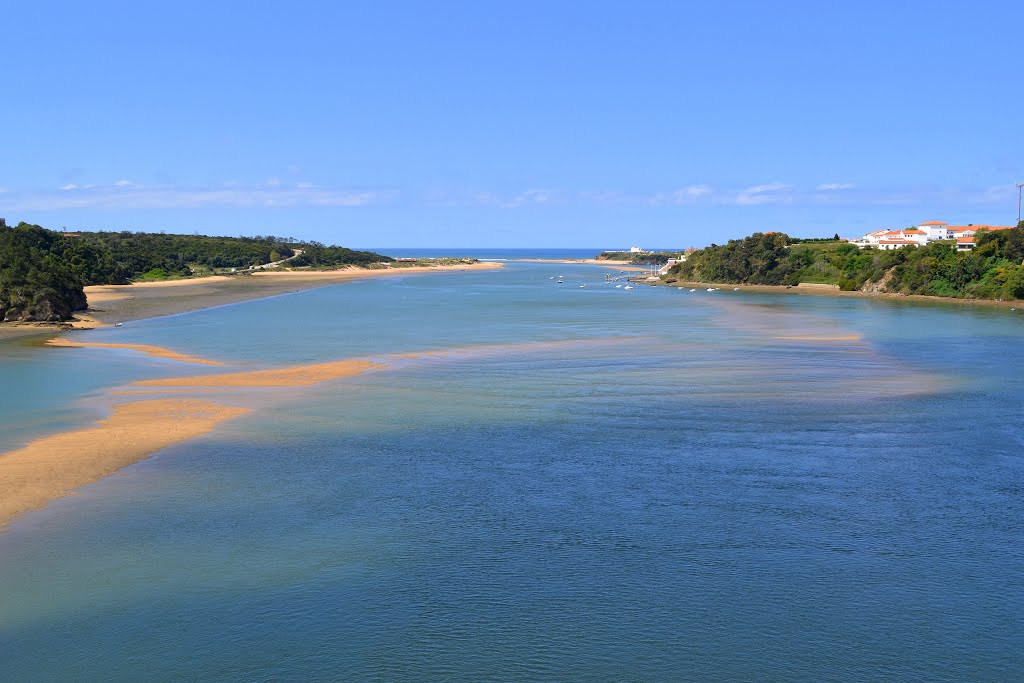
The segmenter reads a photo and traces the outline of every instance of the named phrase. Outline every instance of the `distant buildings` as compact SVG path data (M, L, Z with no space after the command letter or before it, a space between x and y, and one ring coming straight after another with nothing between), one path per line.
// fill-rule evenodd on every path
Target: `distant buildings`
M942 221L926 221L912 228L901 230L880 230L872 232L849 242L861 248L873 247L883 250L888 250L911 246L923 246L931 242L942 240L956 240L957 251L968 251L974 248L974 237L977 231L982 230L994 231L1011 229L1016 226L995 226L983 225L951 226Z

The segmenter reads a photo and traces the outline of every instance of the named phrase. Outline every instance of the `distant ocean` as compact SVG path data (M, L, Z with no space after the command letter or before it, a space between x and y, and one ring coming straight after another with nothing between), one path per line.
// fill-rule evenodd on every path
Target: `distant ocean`
M594 258L603 251L617 249L628 250L631 245L614 245L610 247L549 249L523 248L461 248L439 249L405 248L364 248L369 250L395 257L413 257L428 258L451 257L467 257L491 260L524 259L585 259Z
M254 410L196 440L180 443L14 522L0 537L0 680L405 681L1020 681L1024 660L1024 364L1015 361L1024 345L1024 316L1010 310L872 300L627 286L601 266L510 262L498 270L381 277L82 333L82 341L152 344L226 363L223 372L284 367L390 354L388 368L314 386L211 391L196 396ZM212 372L120 349L45 348L16 341L0 343L2 446L101 419L132 380ZM582 258L601 250L384 250L395 256L467 255L482 258Z

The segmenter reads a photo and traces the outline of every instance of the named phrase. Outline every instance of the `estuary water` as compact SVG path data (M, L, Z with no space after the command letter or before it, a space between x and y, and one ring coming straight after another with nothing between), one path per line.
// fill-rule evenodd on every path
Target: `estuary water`
M555 680L1018 681L1024 674L1024 325L1022 312L936 304L623 286L599 266L509 262L501 271L434 274L354 282L75 335L87 341L157 345L224 362L229 372L376 357L382 369L309 387L258 388L201 396L254 410L207 435L175 446L15 521L0 536L0 681ZM42 348L17 340L0 343L5 451L38 436L90 424L124 398L117 389L140 379L212 372L126 350Z

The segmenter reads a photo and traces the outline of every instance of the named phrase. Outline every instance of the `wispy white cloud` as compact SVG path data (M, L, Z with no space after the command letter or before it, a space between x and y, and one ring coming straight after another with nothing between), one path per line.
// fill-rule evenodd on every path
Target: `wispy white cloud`
M562 200L559 193L546 189L530 189L519 192L509 193L462 189L458 190L433 190L428 192L422 197L422 201L426 206L435 207L465 207L474 206L485 207L514 208L551 204Z
M791 193L783 191L792 189L783 182L772 182L745 188L734 195L733 202L739 205L751 205L792 203L793 198Z
M514 208L526 205L537 205L548 204L554 201L555 197L554 193L548 190L538 189L530 189L515 195L510 199L500 204L504 208Z
M389 203L397 197L397 191L388 189L353 189L276 184L259 186L227 185L213 187L191 186L146 186L120 181L106 186L67 184L56 191L24 192L12 193L4 205L13 210L123 209L251 208L256 207L357 207Z
M653 205L688 205L710 200L715 191L712 186L705 184L693 184L668 192L659 192L650 197L649 202Z
M115 182L114 185L117 187L130 187L134 185L130 180L122 179Z
M825 192L847 190L854 189L856 186L852 183L824 183L816 186L816 190Z

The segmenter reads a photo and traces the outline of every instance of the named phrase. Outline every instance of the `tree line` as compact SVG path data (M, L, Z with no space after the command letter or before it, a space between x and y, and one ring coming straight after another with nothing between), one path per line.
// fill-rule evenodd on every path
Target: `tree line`
M675 266L667 273L666 280L777 285L795 285L802 282L829 283L848 291L872 289L889 292L963 298L1024 299L1024 224L1023 220L1015 229L996 231L981 230L975 236L975 248L959 252L954 241L937 241L924 246L885 250L869 247L861 249L849 243L817 243L795 240L782 233L759 233L721 245L714 245L689 255L686 261Z
M270 236L238 237L120 232L60 233L22 222L11 228L0 220L0 322L18 320L56 321L69 319L73 311L86 308L83 286L102 284L126 284L132 281L182 277L232 268L242 270L295 256L287 265L329 268L349 265L364 266L394 259L376 253Z

